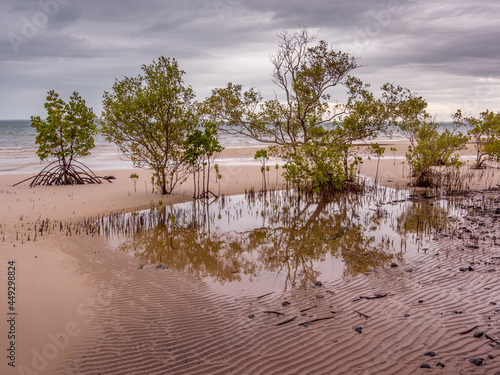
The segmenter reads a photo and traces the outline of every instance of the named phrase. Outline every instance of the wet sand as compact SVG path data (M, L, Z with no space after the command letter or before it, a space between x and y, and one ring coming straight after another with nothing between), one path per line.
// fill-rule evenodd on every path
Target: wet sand
M140 267L139 261L113 249L104 238L71 234L60 226L85 217L152 207L160 200L167 204L190 200L191 190L189 182L168 198L151 192L149 171L134 170L139 176L136 193L129 171L105 172L118 178L111 184L64 187L39 187L31 190L26 184L11 187L24 176L7 175L0 179L2 255L1 280L7 280L7 260L16 261L16 312L16 369L1 364L1 374L33 373L44 374L364 374L418 374L430 371L446 374L499 374L500 346L492 340L500 341L500 250L494 238L499 230L493 205L462 224L459 220L450 233L442 233L431 242L422 256L402 264L341 281L321 280L323 285L264 296L270 291L258 289L243 295L217 293L197 277L169 268ZM261 179L259 166L226 166L222 172L221 191L227 194L242 193L251 186L260 187ZM380 160L379 183L403 187L407 183L390 157ZM487 170L490 175L473 186L478 187L498 184L495 170ZM35 226L48 218L51 231L35 238ZM376 159L363 163L361 174L375 175ZM473 365L469 359L484 358L481 366ZM0 303L2 313L8 310L5 296ZM252 154L252 150L236 150L237 155ZM2 319L1 332L7 332L6 319ZM423 363L429 364L433 370L419 368ZM485 332L480 338L473 337L476 332ZM485 207L484 201L478 201L476 206ZM470 266L474 271L459 271ZM434 358L424 354L435 351ZM271 170L270 182L276 181ZM445 367L435 366L440 361ZM278 180L278 189L284 181Z

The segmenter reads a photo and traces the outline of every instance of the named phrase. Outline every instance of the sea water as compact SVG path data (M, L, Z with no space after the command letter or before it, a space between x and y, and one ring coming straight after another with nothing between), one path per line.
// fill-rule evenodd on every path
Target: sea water
M50 161L41 161L36 153L38 147L35 141L37 133L35 129L31 127L29 120L0 120L0 174L27 173L36 173L42 170ZM102 135L96 135L95 140L96 147L91 151L91 156L78 159L93 170L133 169L133 162L121 155L117 146L106 141ZM264 147L264 144L244 136L221 133L218 140L226 148ZM221 165L259 165L259 161L252 158L236 158L219 159L215 161ZM393 134L392 140L405 140L401 135ZM442 124L442 129L448 128L451 124ZM381 141L390 139L385 136L378 139ZM270 165L274 165L278 160L270 160Z
M35 129L31 127L29 120L0 120L0 174L25 173L36 173L42 170L51 160L41 162L36 153L38 146L35 141L37 133ZM87 157L78 159L92 169L104 170L132 168L132 163L128 160L119 157L118 150L116 146L107 142L102 136L98 135L94 138L96 146L92 151L91 155Z
M31 127L29 120L0 120L0 174L29 173L36 173L42 170L52 160L41 161L36 153L38 146L35 141L37 133L35 129ZM95 135L95 148L91 151L91 155L78 159L93 170L102 170L133 169L133 163L127 158L120 154L118 147L114 144L107 142L102 135ZM221 143L227 148L256 147L263 144L246 137L222 134L219 137ZM219 164L258 164L258 161L251 159L247 161L240 158L218 160Z

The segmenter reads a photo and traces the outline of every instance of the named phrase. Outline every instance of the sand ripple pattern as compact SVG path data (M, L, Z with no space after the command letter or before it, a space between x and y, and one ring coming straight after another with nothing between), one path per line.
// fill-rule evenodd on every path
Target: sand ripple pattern
M253 295L231 296L216 294L197 278L169 269L137 268L138 263L124 254L106 250L99 238L88 239L87 248L93 248L92 254L81 254L82 271L92 275L102 298L80 344L72 350L58 374L359 374L425 374L430 371L442 374L500 374L500 346L490 339L500 341L500 247L492 244L473 248L464 246L464 241L444 238L436 242L416 260L346 281L332 283L324 282L323 286L262 297L269 290L255 290ZM470 362L471 358L484 358L483 364L478 367ZM489 336L474 337L475 332L483 332ZM431 370L420 368L423 363L430 364ZM431 351L436 353L434 358L424 354ZM362 333L355 332L354 327L361 327ZM459 270L470 266L474 270ZM295 317L293 321L277 325ZM440 361L445 368L436 366Z

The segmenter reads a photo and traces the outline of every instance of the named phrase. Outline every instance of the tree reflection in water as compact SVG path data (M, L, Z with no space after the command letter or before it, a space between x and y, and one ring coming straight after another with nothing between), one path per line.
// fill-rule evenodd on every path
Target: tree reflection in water
M407 234L422 228L428 228L426 216L434 226L438 218L440 227L445 225L444 217L437 208L426 211L429 207L405 200L408 192L385 189L383 193L361 194L340 194L329 198L311 197L287 191L226 197L210 201L196 201L128 215L135 224L117 232L122 242L119 248L149 263L164 263L176 269L186 271L204 278L208 277L221 283L239 281L244 277L252 282L262 274L271 274L284 279L284 289L310 285L320 278L327 281L339 276L349 278L401 261L407 250ZM327 274L336 271L338 276Z
M435 232L439 232L447 228L449 224L449 220L448 218L449 212L444 208L425 201L415 202L415 203L402 212L398 219L397 232L406 237L410 234L416 234L422 236L428 236Z

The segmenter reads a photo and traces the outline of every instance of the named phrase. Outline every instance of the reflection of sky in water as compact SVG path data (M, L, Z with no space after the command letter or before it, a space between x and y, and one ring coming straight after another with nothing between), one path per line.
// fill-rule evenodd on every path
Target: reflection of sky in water
M445 227L452 212L446 201L408 200L409 192L377 187L376 193L358 194L343 194L327 200L302 196L300 201L295 193L278 192L248 196L232 196L206 202L201 201L184 203L152 211L148 210L120 216L121 227L110 239L117 248L139 258L145 263L164 263L173 268L197 275L223 294L246 293L251 295L253 291L279 291L313 285L316 280L327 282L343 278L347 280L375 269L389 267L391 262L402 263L406 259L417 257L422 246L420 239L429 238L435 231ZM129 234L137 231L137 223L141 223L142 230L134 235L124 234L124 228ZM113 227L112 222L100 222L104 226ZM115 231L120 225L114 225Z

